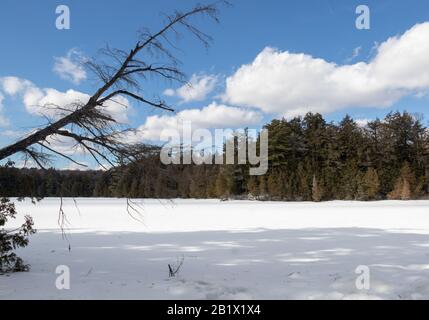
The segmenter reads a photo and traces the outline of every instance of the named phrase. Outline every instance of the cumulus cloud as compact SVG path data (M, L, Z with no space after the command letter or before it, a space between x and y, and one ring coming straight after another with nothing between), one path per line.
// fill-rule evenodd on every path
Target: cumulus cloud
M90 95L77 91L71 89L64 92L59 91L55 89L49 88L43 89L33 88L26 91L24 95L24 103L30 113L45 114L49 114L54 117L57 112L56 106L66 106L66 108L71 110L75 109L76 104L86 103L90 99ZM115 119L118 123L128 123L128 111L130 108L129 102L125 97L117 96L114 100L110 100L106 102L103 110Z
M216 85L218 82L218 77L214 75L201 75L193 74L188 84L185 85L175 90L170 88L164 91L164 95L169 96L176 96L180 98L183 102L202 101L214 90Z
M17 94L17 93L21 92L27 87L32 85L33 84L29 81L24 79L22 79L15 77L2 77L4 78L0 78L0 84L5 93L12 96Z
M340 65L304 54L298 54L287 52L282 52L272 48L265 48L251 64L243 65L237 72L227 79L224 101L231 104L258 108L267 113L273 113L289 117L303 114L309 111L325 113L351 107L386 107L390 106L405 96L429 91L429 22L416 25L402 35L390 38L377 46L375 56L368 62Z
M9 122L5 116L4 117L3 110L3 103L4 97L0 92L0 127L4 127L8 126Z
M72 49L67 52L66 56L60 57L54 57L55 61L53 71L57 74L63 79L71 82L77 85L87 78L86 72L82 64L83 59L82 53L75 49Z
M207 106L201 109L188 109L181 111L174 115L153 116L147 117L146 121L143 125L139 127L136 134L128 137L130 141L140 142L145 141L159 141L162 130L173 131L179 130L181 133L181 126L184 121L190 121L192 125L192 129L207 128L205 129L224 128L238 128L259 123L262 119L262 115L258 112L250 110L218 104L214 102Z
M15 77L5 77L0 79L0 87L6 93L11 96L20 95L27 112L34 115L42 115L56 118L65 112L57 110L57 105L67 110L74 110L77 104L86 103L90 97L88 94L71 89L64 92L51 88L38 88L35 84L28 80ZM115 119L118 123L126 123L129 121L128 116L131 106L128 99L118 96L113 99L106 102L103 110Z

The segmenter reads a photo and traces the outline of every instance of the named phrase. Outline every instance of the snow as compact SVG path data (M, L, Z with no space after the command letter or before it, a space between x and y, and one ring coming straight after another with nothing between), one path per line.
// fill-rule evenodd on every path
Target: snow
M48 198L35 205L28 201L16 202L20 215L31 214L34 218L38 233L32 237L30 246L17 252L32 267L30 272L0 276L0 299L270 299L429 299L429 201L333 202L320 203L199 200L134 200L134 206L139 213L130 210L131 215L127 212L126 199L75 199L64 199L64 210L68 218L64 235L58 225L59 199ZM55 285L58 275L55 271L59 264L70 267L70 290L58 290ZM356 286L356 268L361 265L370 267L370 290L359 290ZM183 265L175 278L168 278L168 264L174 265L183 259ZM9 227L17 226L21 220L17 219Z

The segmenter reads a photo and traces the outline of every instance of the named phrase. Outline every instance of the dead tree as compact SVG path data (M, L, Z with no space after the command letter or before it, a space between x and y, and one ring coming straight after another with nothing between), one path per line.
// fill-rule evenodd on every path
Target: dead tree
M218 7L220 3L210 5L198 5L188 12L181 12L177 11L171 15L167 15L165 24L158 32L152 33L145 29L140 32L139 38L134 48L128 52L117 49L106 48L101 51L102 58L85 62L88 69L93 72L101 82L100 86L88 101L78 101L66 106L54 106L56 117L48 119L48 123L43 127L28 135L17 142L0 149L0 161L18 153L22 153L43 168L53 156L59 156L80 165L85 166L52 145L51 141L57 137L65 137L72 140L76 146L94 158L97 163L103 167L107 164L114 166L120 163L135 160L146 148L142 143L136 143L130 144L125 141L124 136L135 129L131 128L124 128L110 115L105 111L107 102L112 102L120 103L114 99L121 96L147 106L173 112L173 108L160 99L153 99L145 96L142 85L145 80L155 77L170 81L184 83L186 77L179 68L180 62L173 53L177 49L173 42L181 36L181 32L186 31L192 34L207 47L211 41L211 37L201 31L191 22L192 18L199 15L207 16L218 22Z

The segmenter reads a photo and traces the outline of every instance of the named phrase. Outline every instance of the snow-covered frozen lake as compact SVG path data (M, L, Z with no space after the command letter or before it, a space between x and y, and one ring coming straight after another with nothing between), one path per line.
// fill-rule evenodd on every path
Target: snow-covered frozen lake
M300 203L202 200L135 200L140 214L133 214L134 218L127 213L125 199L76 199L77 207L72 199L65 199L64 210L68 216L64 239L58 225L59 199L45 199L36 205L26 202L17 204L20 215L31 214L39 231L31 240L30 246L18 252L32 267L31 272L0 276L0 299L237 299L418 299L429 298L429 201L391 202L354 202ZM58 275L54 272L59 264L70 267L71 290L58 290L55 285ZM368 266L370 271L370 290L357 290L355 283L358 276L355 271L359 265ZM168 278L168 264L175 264L183 259L183 264L176 278ZM7 226L12 227L19 224L20 219Z

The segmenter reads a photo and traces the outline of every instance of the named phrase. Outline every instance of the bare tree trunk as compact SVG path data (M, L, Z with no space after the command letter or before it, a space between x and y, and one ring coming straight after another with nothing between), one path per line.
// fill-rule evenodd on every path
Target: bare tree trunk
M13 144L1 149L0 150L0 161L15 154L21 152L25 150L32 145L40 141L46 140L46 138L58 132L58 130L64 127L73 122L73 118L74 119L79 116L79 112L80 114L86 106L81 110L79 110L69 115L46 127Z

